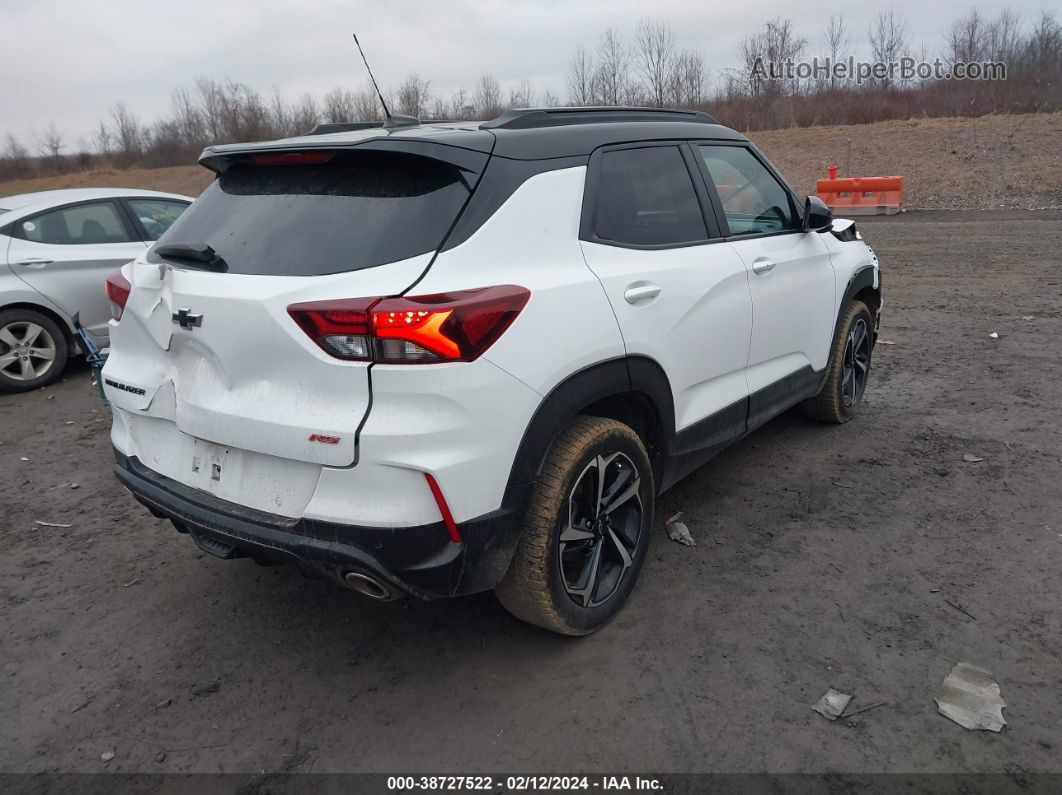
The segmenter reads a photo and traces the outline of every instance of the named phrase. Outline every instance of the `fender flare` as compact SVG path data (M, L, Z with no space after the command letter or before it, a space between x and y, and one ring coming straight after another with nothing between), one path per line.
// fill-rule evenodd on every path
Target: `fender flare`
M656 417L663 455L670 454L675 435L673 399L670 384L661 366L647 357L631 356L604 361L589 366L569 376L554 387L539 405L525 430L511 469L506 493L518 492L537 481L552 443L561 430L585 408L606 398L622 395L632 395L642 400Z
M850 277L838 307L833 337L831 339L831 350L838 334L847 304L853 299L856 294L865 289L870 288L877 292L880 300L881 282L880 271L875 265L866 265L853 273ZM831 353L831 358L824 369L819 384L819 392L825 384L833 362ZM876 317L876 311L875 307L870 307L871 313ZM875 322L874 340L876 343L877 331Z

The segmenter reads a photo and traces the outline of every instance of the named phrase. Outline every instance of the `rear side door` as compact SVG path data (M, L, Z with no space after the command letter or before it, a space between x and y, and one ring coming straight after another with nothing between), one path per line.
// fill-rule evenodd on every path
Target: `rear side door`
M753 326L748 365L750 426L755 426L804 397L816 386L826 365L835 321L835 277L828 249L817 233L801 231L801 219L792 193L753 148L746 143L704 142L692 146L713 199L719 223L730 245L748 269L753 306Z
M102 341L107 338L110 310L103 287L106 276L144 252L147 245L140 241L116 202L111 199L68 205L25 218L15 223L8 253L8 260L14 273L70 316L80 312L81 322L90 333Z
M745 429L748 388L745 375L752 329L752 304L746 267L739 256L720 236L692 155L682 143L641 144L600 149L591 157L580 239L586 262L601 281L619 322L628 356L645 356L661 365L671 385L679 449L715 446L741 435Z

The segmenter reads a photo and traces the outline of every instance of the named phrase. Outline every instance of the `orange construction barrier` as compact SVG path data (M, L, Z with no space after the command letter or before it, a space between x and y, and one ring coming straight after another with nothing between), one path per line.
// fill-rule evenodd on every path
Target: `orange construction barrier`
M818 180L816 184L816 193L831 209L850 215L889 215L901 212L903 208L904 176L852 178L836 178L836 166L831 165L828 169L831 178Z

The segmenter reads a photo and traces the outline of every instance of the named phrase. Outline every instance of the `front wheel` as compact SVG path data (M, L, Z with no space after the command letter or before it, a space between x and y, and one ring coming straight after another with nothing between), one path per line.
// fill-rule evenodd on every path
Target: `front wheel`
M521 537L508 572L495 590L500 601L512 614L530 623L567 635L583 635L595 631L613 618L630 595L646 555L652 525L654 489L652 470L642 441L630 427L615 420L579 416L554 441L530 500Z
M0 392L23 392L45 386L57 380L65 366L68 350L65 336L52 319L36 311L18 308L0 312Z
M853 300L847 307L838 329L831 351L826 380L820 393L802 404L802 409L807 416L821 421L840 424L849 421L856 413L862 401L869 379L873 346L874 319L868 307L861 301Z

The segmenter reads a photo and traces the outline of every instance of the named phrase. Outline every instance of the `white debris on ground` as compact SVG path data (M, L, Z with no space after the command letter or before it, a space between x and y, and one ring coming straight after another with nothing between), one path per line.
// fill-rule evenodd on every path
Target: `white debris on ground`
M935 699L940 713L967 729L999 732L1006 723L1001 711L1006 705L1001 697L1000 688L988 671L967 663L958 663L944 679L940 693Z
M686 524L680 521L676 521L667 526L668 535L672 540L687 546L695 546L696 544Z
M985 458L969 453L965 453L963 456L963 461L969 463L976 463L983 462Z
M832 688L830 688L815 705L810 706L812 709L820 714L827 719L833 721L837 719L844 711L848 704L852 699L851 695L842 693Z

